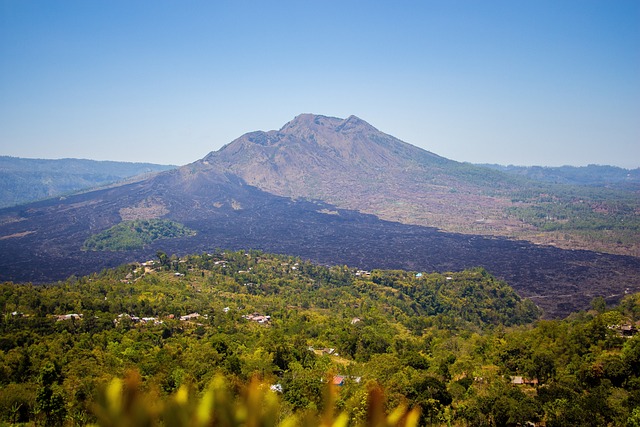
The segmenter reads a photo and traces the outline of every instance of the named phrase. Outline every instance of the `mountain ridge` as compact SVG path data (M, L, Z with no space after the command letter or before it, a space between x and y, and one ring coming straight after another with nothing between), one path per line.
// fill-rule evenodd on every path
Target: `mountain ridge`
M640 185L640 168L628 169L614 166L604 165L590 164L586 166L557 166L553 167L543 166L520 166L512 165L480 164L480 166L502 171L517 176L521 176L538 181L562 184L593 185L593 186L600 185Z
M222 160L228 168L233 165L230 156L237 155L241 150L252 149L256 153L260 149L264 150L271 149L267 154L276 155L275 151L284 151L290 146L300 149L320 148L326 151L325 155L336 160L342 160L365 159L369 161L379 159L383 160L381 165L376 162L370 162L375 166L391 166L389 156L383 150L395 149L395 154L401 154L405 160L415 161L415 153L419 152L426 158L436 159L440 161L451 161L430 152L411 145L396 138L381 132L365 121L353 115L345 119L309 114L301 114L283 126L278 130L250 132L223 146L220 150L211 152L200 161L211 163ZM375 149L373 158L365 149ZM236 165L233 171L239 171L238 165ZM246 159L242 158L233 161Z
M36 201L42 199L70 194L77 191L84 191L88 189L112 184L138 176L171 169L176 166L134 162L101 161L69 158L59 159L37 159L6 156L0 156L0 208Z

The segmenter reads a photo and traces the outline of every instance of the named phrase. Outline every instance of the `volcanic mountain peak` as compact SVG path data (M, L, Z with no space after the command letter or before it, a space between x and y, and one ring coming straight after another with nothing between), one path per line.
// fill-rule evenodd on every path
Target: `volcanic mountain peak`
M410 188L417 182L424 182L425 177L456 163L404 142L380 131L365 121L353 115L345 119L311 114L300 114L278 130L247 133L216 152L210 153L199 163L207 168L239 176L247 183L280 196L322 199L344 207L362 209L362 206L353 206L343 202L366 197L370 193L380 192L397 194L398 187L411 192ZM376 213L368 209L363 209L371 213Z
M368 140L369 144L380 139L370 137L375 134L383 135L388 138L394 138L383 134L366 122L354 116L344 119L311 114L301 114L286 124L279 130L249 132L225 146L218 152L212 152L204 160L211 161L215 158L223 158L229 156L236 156L245 150L249 150L253 152L269 152L287 150L298 150L302 147L315 149L330 147L334 148L334 154L346 155L345 150L352 147L357 140ZM351 158L356 153L352 153Z
M248 166L255 167L256 161L263 165L276 165L280 168L289 165L293 161L316 164L332 168L339 166L335 163L341 163L340 168L358 164L376 168L394 166L404 168L403 163L408 162L441 161L446 160L434 154L403 142L378 130L365 121L353 115L346 119L310 114L301 114L283 126L280 130L250 132L228 144L217 152L210 153L202 160L207 164L216 164L237 174L243 175L241 170Z
M346 119L310 114L299 114L294 119L283 126L280 130L281 133L291 134L315 132L320 133L328 131L347 133L348 132L379 132L377 129L365 121L353 115L350 116Z

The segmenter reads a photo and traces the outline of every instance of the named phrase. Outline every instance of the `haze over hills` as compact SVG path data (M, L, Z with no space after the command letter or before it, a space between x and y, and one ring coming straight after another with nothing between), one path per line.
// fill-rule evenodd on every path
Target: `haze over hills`
M133 177L171 169L175 166L127 162L100 161L81 159L34 159L0 156L0 208L31 202L117 182Z
M488 164L480 164L479 166L486 167L512 174L540 181L554 183L580 185L603 186L627 186L631 185L640 186L640 168L632 169L628 169L612 166L591 164L586 166L577 167L573 166L546 167L542 166L524 166Z
M445 272L480 266L508 282L521 296L530 297L551 317L564 315L576 309L587 307L591 299L599 294L613 301L630 292L640 291L640 258L583 251L565 250L497 237L442 232L432 227L387 221L365 212L380 208L379 217L397 213L409 217L412 212L427 211L419 220L450 217L474 222L488 212L501 212L502 204L515 203L506 196L521 190L528 181L472 165L458 163L417 148L382 133L354 116L346 120L302 114L278 131L250 133L194 163L132 183L71 196L61 200L48 200L0 211L0 263L0 280L45 282L88 273L127 262L153 258L158 250L180 255L223 249L255 249L300 256L323 264L344 264L365 269L388 268ZM192 231L171 239L160 236L137 250L97 252L82 250L86 239L108 231L117 224L154 219L176 222Z

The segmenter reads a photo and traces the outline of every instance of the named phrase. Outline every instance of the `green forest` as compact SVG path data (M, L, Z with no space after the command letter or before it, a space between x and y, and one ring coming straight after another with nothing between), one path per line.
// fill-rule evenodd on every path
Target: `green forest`
M222 251L179 258L158 251L156 259L44 286L4 283L0 287L0 423L32 425L245 425L249 426L306 425L567 426L640 426L640 335L635 333L640 316L640 294L628 295L618 307L607 307L603 298L594 298L591 309L560 320L544 320L538 308L481 268L447 273L372 270L364 271L344 266L323 267L298 258L251 251Z
M635 255L640 248L640 220L638 216L640 202L635 187L627 189L554 184L539 183L538 185L526 186L521 190L510 195L514 206L506 208L504 213L509 217L516 218L525 224L534 226L536 230L546 233L561 233L566 240L578 239L580 241L598 245L598 249L607 252L616 252L615 248L626 248L626 253Z
M139 249L156 240L190 236L195 235L194 231L177 222L164 219L150 219L148 220L133 220L123 221L112 227L100 233L93 235L84 242L83 250L102 251L121 251Z

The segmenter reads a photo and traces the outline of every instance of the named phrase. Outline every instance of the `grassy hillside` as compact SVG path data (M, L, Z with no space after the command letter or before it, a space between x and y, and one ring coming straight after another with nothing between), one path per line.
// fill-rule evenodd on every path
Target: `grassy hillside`
M214 410L241 419L256 398L263 402L262 425L275 425L283 419L328 422L338 413L345 414L341 425L356 425L403 404L420 410L420 425L515 425L543 421L549 425L625 425L639 416L632 410L640 404L640 337L624 338L623 326L640 320L640 296L629 296L618 309L608 312L602 299L595 300L593 312L577 314L564 321L535 321L539 312L532 303L520 298L506 285L480 269L441 274L401 271L359 271L343 267L323 267L295 258L243 251L197 255L181 258L160 253L153 263L125 265L118 269L41 287L4 283L0 288L0 414L5 422L83 423L140 417L181 426ZM334 404L322 396L328 382L340 383L333 388ZM256 376L265 387L247 385ZM371 390L383 388L386 400ZM126 378L125 388L113 378Z
M158 219L151 219L149 220L140 220L124 221L100 233L94 235L87 239L83 245L83 249L97 251L119 251L137 249L141 249L146 245L156 240L163 239L168 239L195 235L194 231L177 222L168 220Z

